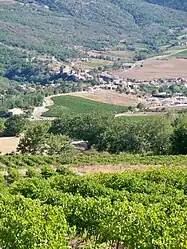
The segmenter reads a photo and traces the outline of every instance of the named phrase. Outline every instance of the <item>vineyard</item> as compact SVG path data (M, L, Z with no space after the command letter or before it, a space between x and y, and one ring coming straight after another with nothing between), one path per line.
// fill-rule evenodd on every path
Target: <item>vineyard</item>
M59 117L63 115L63 114L67 114L74 113L72 114L91 113L118 113L125 112L127 111L127 107L123 106L119 106L111 104L108 104L96 101L85 99L80 97L68 96L60 96L52 98L55 105L50 107L48 111L44 114L44 116L49 117Z
M187 172L185 168L181 167L162 167L158 169L153 169L145 171L127 171L122 173L112 174L99 174L87 176L79 176L72 172L67 167L58 166L56 172L49 167L43 167L40 174L30 167L25 177L14 169L10 168L8 176L0 178L0 247L12 249L28 249L32 248L51 249L85 248L94 249L107 249L111 248L122 249L133 249L137 248L144 249L166 249L187 248L187 205L186 200L187 196ZM167 159L172 161L172 157L164 158L154 158L155 162L165 161ZM46 162L47 158L34 157L41 161ZM135 161L137 161L142 156L135 156ZM133 157L126 156L132 163ZM185 162L185 157L181 158L181 163ZM118 161L124 157L124 155L118 157ZM29 163L30 157L26 157ZM47 163L51 163L49 157ZM174 161L178 158L173 157Z
M11 168L25 168L30 167L39 168L42 166L47 166L68 165L72 166L95 165L141 165L147 165L178 166L187 166L187 156L185 155L152 156L135 154L127 154L123 153L118 155L114 155L102 153L98 154L93 154L88 155L84 154L80 154L73 156L52 156L30 155L0 156L0 169Z

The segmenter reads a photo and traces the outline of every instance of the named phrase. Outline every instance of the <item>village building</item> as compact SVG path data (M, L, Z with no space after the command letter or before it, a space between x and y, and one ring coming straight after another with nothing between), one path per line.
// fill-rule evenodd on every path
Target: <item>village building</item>
M7 113L8 116L11 117L17 115L24 115L24 111L22 109L18 108L13 108L15 109L9 109Z

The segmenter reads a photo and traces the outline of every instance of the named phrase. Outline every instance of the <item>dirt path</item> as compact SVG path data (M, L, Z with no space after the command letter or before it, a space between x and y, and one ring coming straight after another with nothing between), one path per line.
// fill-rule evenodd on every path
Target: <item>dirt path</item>
M116 165L109 164L107 165L94 165L78 166L71 166L70 169L71 170L77 174L80 175L94 174L105 173L116 173L123 172L129 170L147 170L160 167L159 165L153 165L155 166L147 165L124 165L126 164ZM17 170L24 176L26 175L27 169L25 168L21 168ZM0 174L4 175L8 175L8 171L6 169L2 169L0 172ZM35 171L41 173L41 169L39 168L35 168ZM56 168L54 167L50 167L55 171L56 171Z
M48 107L52 106L54 103L52 99L54 97L62 96L65 95L69 95L67 94L60 94L56 95L52 95L44 98L44 100L43 105L39 107L35 107L32 114L31 119L32 120L44 120L55 119L53 118L45 117L41 116L46 112L48 111Z
M120 113L115 115L115 117L137 117L142 116L140 117L145 116L154 116L163 115L167 113L165 112L139 112L135 113Z
M161 59L165 58L170 57L179 53L181 53L187 51L187 48L179 50L175 50L174 52L167 54L159 56L153 57L153 58L157 59Z
M160 166L156 165L153 166L149 165L123 165L125 164L117 165L112 165L108 164L110 165L92 165L77 167L71 167L71 170L78 174L79 175L95 174L98 173L116 173L123 172L129 170L148 170L152 168L156 168Z

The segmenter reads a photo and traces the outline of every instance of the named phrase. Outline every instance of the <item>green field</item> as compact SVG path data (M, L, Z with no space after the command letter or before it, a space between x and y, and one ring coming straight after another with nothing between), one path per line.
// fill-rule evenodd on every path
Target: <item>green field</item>
M95 68L97 69L98 67L111 66L113 65L113 62L108 60L98 59L92 59L87 62L81 61L76 61L74 64L75 67L82 68L90 70Z
M61 157L63 156L52 156L30 155L26 155L4 156L0 156L0 172L8 168L23 168L32 167L36 168L44 166L66 165L75 166L92 165L90 166L97 165L140 165L140 169L142 165L149 165L180 166L187 166L187 155L174 155L154 156L135 154L130 154L122 153L118 155L114 154L103 154L91 154L85 155L87 154L80 155Z
M64 114L68 114L73 113L71 114L91 113L118 113L126 112L128 107L123 106L119 106L95 101L86 99L80 97L68 96L58 96L60 97L55 97L52 99L54 103L54 105L50 107L48 111L44 114L44 116L49 117L59 117L63 115Z
M180 52L175 55L175 57L179 57L177 58L182 57L183 57L187 58L187 49L184 51Z
M36 248L41 249L68 249L72 248L77 249L125 249L186 249L187 241L187 174L186 167L160 167L144 170L128 170L124 172L101 174L81 175L57 164L54 170L54 164L50 167L42 167L42 158L40 155L37 170L33 168L29 167L25 175L13 168L9 168L5 177L0 175L0 248L19 249L32 249ZM32 159L26 156L27 160L25 163L30 165L28 159ZM154 157L157 161L163 157ZM135 154L135 158L142 157ZM184 156L180 158L186 161ZM173 157L174 162L177 157ZM115 162L115 156L113 158Z
M169 56L172 57L176 58L181 57L187 57L187 46L176 46L172 47L166 50L164 54Z

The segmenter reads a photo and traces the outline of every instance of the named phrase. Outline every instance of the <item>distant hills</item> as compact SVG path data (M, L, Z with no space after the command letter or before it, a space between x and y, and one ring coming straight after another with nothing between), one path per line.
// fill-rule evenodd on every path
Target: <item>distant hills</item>
M38 0L34 1L30 0L26 2L8 5L1 5L0 12L0 23L1 29L0 42L5 45L28 50L33 50L43 54L57 55L61 58L74 57L81 46L91 49L100 49L122 43L128 46L138 42L158 46L167 43L177 37L179 31L187 27L187 12L181 10L186 10L187 6L186 0L106 0ZM177 26L177 33L175 30Z
M185 0L146 0L147 2L155 4L164 6L175 9L180 10L187 11L187 1Z

